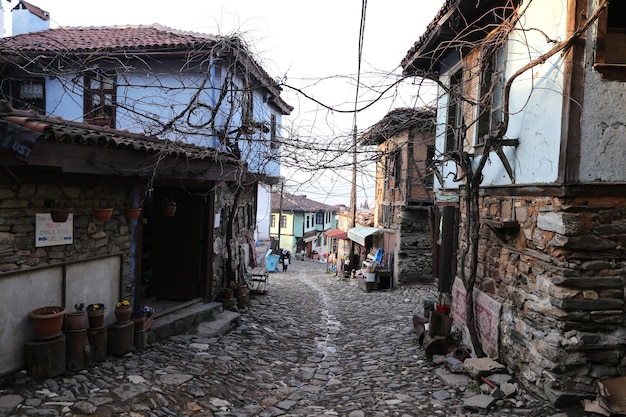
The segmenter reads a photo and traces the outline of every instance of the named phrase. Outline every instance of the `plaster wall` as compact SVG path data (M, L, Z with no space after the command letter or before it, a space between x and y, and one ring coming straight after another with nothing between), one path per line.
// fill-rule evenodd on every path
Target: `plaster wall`
M580 182L626 182L626 173L624 169L624 160L626 160L626 121L624 117L624 109L626 109L626 83L622 82L604 80L599 73L593 69L594 59L594 51L591 46L595 45L596 32L595 25L591 31L591 40L587 50L585 66L584 103L581 121L581 143Z
M505 139L519 139L518 147L506 147L504 151L513 169L516 184L552 183L557 180L560 168L558 164L560 155L563 78L563 62L561 54L557 54L544 63L536 66L520 75L513 83L510 96L510 116L509 125ZM552 39L563 40L565 35L567 12L567 1L557 0L552 2L532 2L506 43L505 79L509 79L517 70L553 47L553 43L547 42L544 34L531 30L523 30L530 26L540 29ZM483 186L512 184L510 179L498 157L493 153L483 170ZM436 146L439 151L444 149L445 133L448 99L444 89L440 87L439 92L436 138ZM435 180L435 188L458 188L460 183L454 180L454 175L461 176L454 163L448 162L443 165L444 184ZM450 76L461 67L455 66L441 77L442 84L449 85ZM481 150L466 142L465 149L472 154ZM473 97L477 92L467 92ZM473 120L465 120L468 125ZM473 161L478 164L478 157Z

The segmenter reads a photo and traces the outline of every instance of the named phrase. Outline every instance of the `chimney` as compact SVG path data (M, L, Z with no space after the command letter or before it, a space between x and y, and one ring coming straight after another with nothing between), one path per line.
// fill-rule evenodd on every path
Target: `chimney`
M42 31L50 29L50 18L49 13L34 5L23 0L21 0L16 7L12 9L12 36L23 34Z

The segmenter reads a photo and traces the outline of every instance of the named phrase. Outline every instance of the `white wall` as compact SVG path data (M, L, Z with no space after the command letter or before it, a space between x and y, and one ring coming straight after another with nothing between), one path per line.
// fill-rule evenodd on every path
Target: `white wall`
M516 148L506 147L504 151L515 175L515 184L552 183L558 178L561 135L561 127L563 79L563 61L560 54L556 54L551 59L516 78L511 90L509 128L504 138L520 140ZM563 40L565 36L567 9L567 0L555 0L550 2L532 2L519 24L518 29L539 28L552 39ZM536 31L516 30L511 35L506 45L506 62L505 75L507 80L519 69L535 58L551 49L554 44L546 42L544 35ZM483 185L503 185L512 183L497 155L492 153L483 171ZM447 99L442 88L439 88L436 147L441 151L444 147ZM444 188L457 188L459 183L453 181L453 174L457 172L456 165L450 162L443 166ZM452 71L442 74L441 81L447 85ZM435 181L435 188L441 188L439 181Z
M0 278L0 341L0 376L25 368L24 343L34 341L34 333L30 321L29 312L37 308L47 306L63 306L63 294L65 294L65 304L66 312L73 312L75 304L88 304L100 302L105 304L105 326L114 322L114 304L119 301L121 268L121 256L113 256L94 260L64 265L60 265L9 274ZM92 294L99 294L96 300ZM65 283L63 279L65 267Z

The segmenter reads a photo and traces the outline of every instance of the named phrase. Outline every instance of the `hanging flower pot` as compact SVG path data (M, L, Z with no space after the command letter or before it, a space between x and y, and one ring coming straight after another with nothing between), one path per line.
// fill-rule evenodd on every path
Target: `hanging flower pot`
M112 216L113 208L93 208L93 215L95 220L98 221L106 221L110 220L111 216Z
M124 210L125 217L130 221L138 219L141 212L141 208L129 207L125 207Z
M65 308L58 306L46 306L31 311L30 316L35 333L35 338L39 340L51 339L62 334L63 320L65 313Z
M51 209L50 212L51 217L53 222L57 222L61 223L66 222L69 216L70 211L66 209Z
M176 206L174 205L167 205L169 206L164 206L162 207L162 211L163 215L169 217L173 217L175 214L176 210Z

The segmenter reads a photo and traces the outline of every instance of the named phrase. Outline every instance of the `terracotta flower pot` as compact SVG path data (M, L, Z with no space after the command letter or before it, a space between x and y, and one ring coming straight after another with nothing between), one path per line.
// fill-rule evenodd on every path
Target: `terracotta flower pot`
M152 316L147 317L144 324L144 330L149 330L149 329L152 325L154 319L154 315L150 315Z
M35 338L39 340L52 339L62 334L63 321L65 314L65 308L58 306L46 306L31 311L30 316L35 332Z
M132 320L134 323L134 331L136 332L145 330L145 324L146 320L144 316L139 316L141 317L133 317Z
M86 326L85 319L86 315L82 310L77 312L67 313L65 317L65 328L66 332L77 332L85 330Z
M50 212L51 217L53 222L59 222L61 223L66 222L69 216L70 211L66 209L51 209Z
M112 216L113 208L93 208L93 215L95 220L98 221L106 221L110 220L111 216Z
M89 328L92 329L100 329L104 327L104 309L97 309L99 310L92 311L88 311L87 316L88 316Z
M163 216L172 217L175 215L176 210L176 206L163 206L162 209Z
M125 207L124 209L125 217L129 220L136 220L138 219L141 212L141 208L129 207Z
M123 307L116 307L114 312L115 314L116 320L118 324L124 324L129 322L132 314L132 310L130 306L125 306Z

